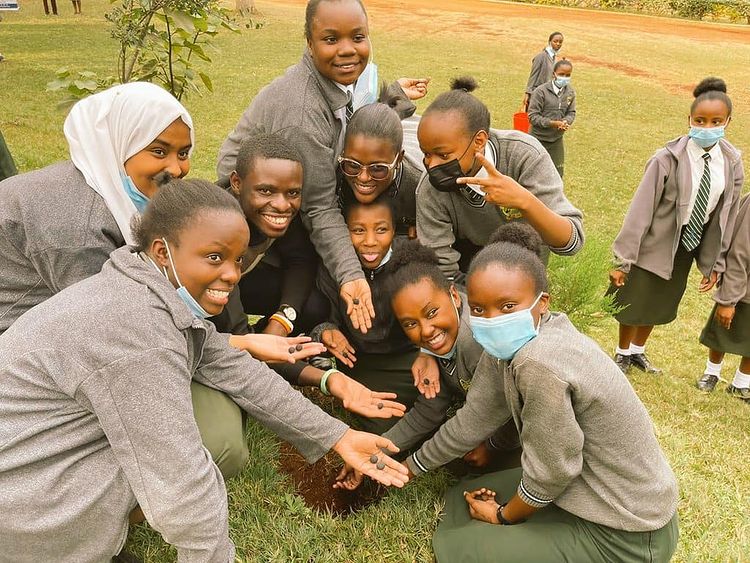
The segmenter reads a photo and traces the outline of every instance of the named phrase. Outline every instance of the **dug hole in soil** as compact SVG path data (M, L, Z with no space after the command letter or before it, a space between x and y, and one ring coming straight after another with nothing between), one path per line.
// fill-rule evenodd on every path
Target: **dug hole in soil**
M342 465L342 460L332 451L312 465L308 464L302 456L291 446L283 441L280 446L279 463L281 472L290 476L295 488L295 492L302 497L308 506L319 511L330 511L333 515L345 517L379 501L386 494L386 487L378 484L368 478L354 491L332 488L335 478Z

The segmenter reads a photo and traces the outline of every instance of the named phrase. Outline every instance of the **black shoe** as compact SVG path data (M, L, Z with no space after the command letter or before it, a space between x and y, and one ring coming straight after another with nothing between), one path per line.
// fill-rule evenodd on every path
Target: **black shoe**
M326 371L333 368L333 362L332 358L321 356L314 356L308 360L308 364L313 367L321 370Z
M726 392L734 397L735 397L748 403L750 403L750 388L738 388L733 385L729 385L726 389Z
M699 390L706 392L713 392L719 380L719 377L715 375L705 373L697 382L696 385Z
M614 356L614 361L620 370L625 374L627 373L631 364L631 356L617 353Z
M634 366L642 371L653 374L661 374L663 370L653 365L644 352L643 354L631 354L630 359L630 363Z

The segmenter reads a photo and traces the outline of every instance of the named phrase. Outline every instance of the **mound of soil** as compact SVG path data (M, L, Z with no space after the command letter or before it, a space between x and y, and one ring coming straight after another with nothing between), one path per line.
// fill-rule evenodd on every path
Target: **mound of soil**
M335 453L331 452L314 464L308 464L302 456L287 443L282 443L280 449L280 470L291 477L297 492L311 508L323 511L331 511L334 515L345 517L379 501L385 494L386 488L366 478L362 485L354 491L349 491L331 488L342 463L340 459Z

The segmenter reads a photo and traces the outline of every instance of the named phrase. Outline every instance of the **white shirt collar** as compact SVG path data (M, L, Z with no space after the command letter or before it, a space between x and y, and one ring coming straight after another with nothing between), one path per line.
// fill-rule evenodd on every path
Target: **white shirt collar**
M547 47L545 49L549 56L554 60L554 59L556 56L557 52L549 45L547 45Z
M553 92L557 95L559 95L561 88L557 87L553 79L551 83L552 85Z
M354 90L354 83L351 84L346 86L339 83L334 82L335 85L340 89L346 93L346 92L350 93L353 98Z
M721 155L721 149L718 142L708 151L701 147L691 138L688 141L686 149L691 162L691 163L702 162L704 153L708 152L711 157L711 160L714 160Z

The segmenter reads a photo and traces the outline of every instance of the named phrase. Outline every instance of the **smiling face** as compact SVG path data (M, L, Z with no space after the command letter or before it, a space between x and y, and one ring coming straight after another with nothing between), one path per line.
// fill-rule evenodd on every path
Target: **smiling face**
M372 203L379 196L387 190L393 181L398 165L403 157L403 151L397 153L388 139L380 139L363 135L354 135L347 138L342 157L353 160L362 165L358 176L354 177L344 175L346 182L350 186L355 197L360 202L366 204ZM390 170L386 178L378 180L372 178L366 166L372 164L381 164L390 166L396 160L396 165Z
M516 312L531 307L538 295L533 279L520 269L508 269L496 263L473 273L469 276L467 285L469 306L471 315L476 317L491 318ZM539 322L539 318L548 310L549 296L546 292L541 297L531 311L536 326Z
M428 278L423 278L406 286L393 295L391 303L394 314L406 335L413 344L429 350L438 355L443 355L449 353L458 338L459 328L459 319L456 311L460 304L460 298L455 288L451 287L450 292L438 287Z
M445 163L457 158L464 174L470 175L475 164L475 152L483 152L488 138L486 131L480 131L475 134L466 130L466 124L461 113L454 111L446 112L430 112L421 119L418 128L418 137L420 148L424 154L424 164L428 169Z
M149 254L159 266L166 269L169 279L176 288L180 285L174 275L175 269L180 281L195 300L212 316L220 314L228 300L229 294L239 280L243 256L249 243L249 230L243 216L237 212L205 210L195 215L178 235L177 240L168 240L174 271L171 265L166 247L161 239L152 242Z
M724 101L716 99L705 99L696 105L690 116L690 125L700 127L711 128L723 125L728 126L730 119L729 109Z
M354 83L363 71L369 60L370 46L367 18L360 4L351 0L336 0L320 2L313 18L308 39L308 47L317 70L328 79L346 86Z
M176 178L181 178L188 174L190 168L189 153L191 146L190 129L179 117L163 131L146 147L128 159L124 164L125 171L141 193L150 199L156 193L158 186L154 178L160 174L165 172Z
M285 234L292 220L300 210L303 178L303 169L299 162L283 159L256 157L246 176L241 179L235 170L230 174L230 182L233 192L238 199L247 220L267 236L271 238L279 238Z
M350 210L347 217L347 225L354 248L363 266L368 269L374 269L379 266L390 248L395 234L392 213L387 204L379 203L370 205L359 205Z

